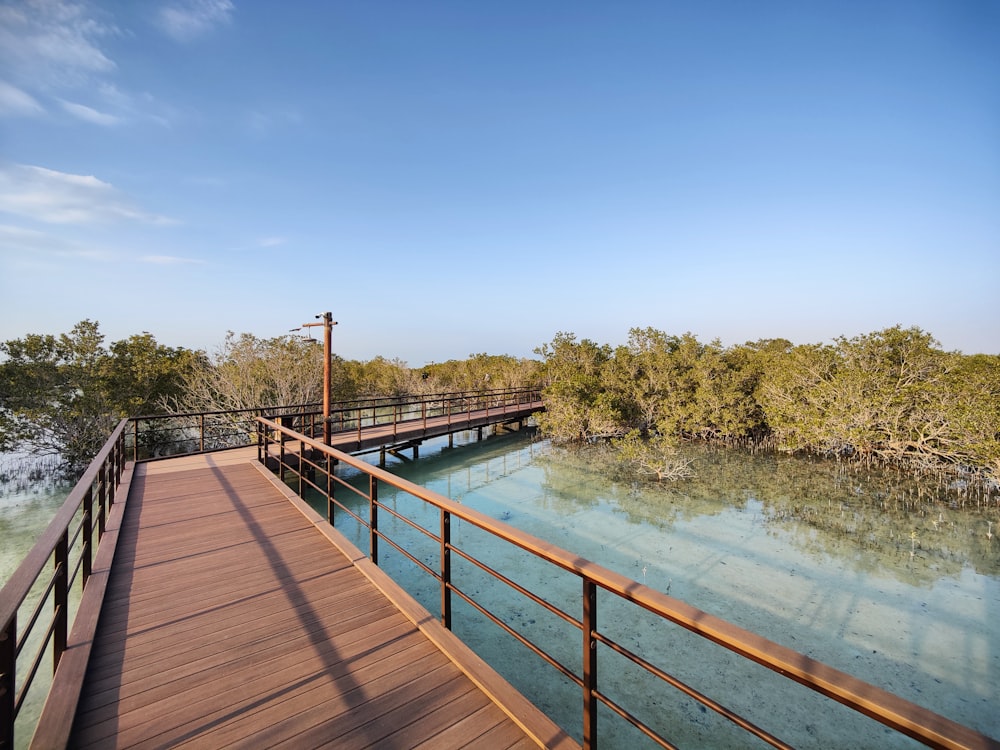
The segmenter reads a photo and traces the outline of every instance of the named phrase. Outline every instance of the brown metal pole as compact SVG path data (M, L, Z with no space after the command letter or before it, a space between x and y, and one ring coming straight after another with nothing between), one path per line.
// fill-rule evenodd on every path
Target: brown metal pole
M330 412L331 408L331 369L332 347L332 327L338 323L332 320L332 313L328 311L314 317L322 319L322 323L305 323L300 327L310 327L322 325L324 329L324 360L323 399L323 443L329 446L331 438Z
M330 445L331 439L330 411L331 395L331 359L332 337L332 316L331 312L325 312L324 317L324 397L323 414L324 420L323 429L324 445Z

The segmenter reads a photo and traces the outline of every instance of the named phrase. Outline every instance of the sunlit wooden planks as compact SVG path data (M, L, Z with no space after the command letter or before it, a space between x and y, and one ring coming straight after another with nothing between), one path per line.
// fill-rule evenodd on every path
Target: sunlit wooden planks
M250 464L137 473L70 743L73 747L224 747L230 744L300 747L434 746L459 747L488 740L491 747L524 746L525 734L395 607Z

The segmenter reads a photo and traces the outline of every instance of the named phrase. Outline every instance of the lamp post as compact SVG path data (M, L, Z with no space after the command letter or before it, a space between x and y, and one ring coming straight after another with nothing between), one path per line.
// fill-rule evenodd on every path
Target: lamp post
M331 438L330 412L331 400L331 371L332 327L338 323L332 320L332 312L326 312L315 316L322 322L306 323L301 326L306 327L324 326L324 346L323 411L323 443L329 446Z

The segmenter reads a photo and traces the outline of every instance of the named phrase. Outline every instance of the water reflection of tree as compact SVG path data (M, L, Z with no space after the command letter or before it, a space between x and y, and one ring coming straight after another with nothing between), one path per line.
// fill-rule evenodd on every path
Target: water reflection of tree
M985 576L1000 573L1000 507L969 496L963 484L933 476L916 477L897 470L866 467L815 457L797 457L765 451L756 452L692 444L682 448L694 462L695 477L678 483L637 482L616 470L614 457L600 445L554 448L537 461L545 474L544 489L554 511L573 513L605 501L613 504L632 522L666 530L678 522L738 509L753 511L770 533L781 534L813 557L834 557L851 570L889 573L911 584L928 584L944 576L957 575L965 566ZM604 485L602 493L580 491L583 484Z

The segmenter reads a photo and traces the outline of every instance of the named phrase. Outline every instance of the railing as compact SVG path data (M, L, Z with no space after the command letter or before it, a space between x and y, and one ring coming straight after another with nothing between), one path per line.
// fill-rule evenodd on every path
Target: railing
M125 435L128 421L122 420L83 474L45 531L0 592L0 748L13 748L15 725L50 647L53 673L66 649L67 637L73 618L71 611L73 588L79 577L81 592L87 587L97 547L105 533L105 525L121 481L126 461ZM22 625L20 618L22 608L31 610Z
M448 424L457 423L476 412L485 412L489 417L491 410L501 414L527 404L542 402L541 390L532 388L523 388L431 394L423 396L363 400L335 405L330 414L331 432L336 435L355 431L360 442L364 428L394 425L393 436L399 433L398 427L421 422L426 427L428 420L444 417ZM315 437L320 433L301 430L303 434Z
M299 404L295 405L140 416L132 418L129 442L133 459L137 461L154 458L179 456L253 445L257 438L256 421L257 417L280 418L282 423L314 438L322 434L323 416L318 404ZM539 389L524 388L427 394L423 395L358 399L331 404L330 423L332 433L361 432L364 428L390 424L401 424L420 419L425 420L446 415L459 415L477 410L506 407L542 400Z
M596 748L599 705L663 748L674 746L649 720L638 717L636 707L623 705L611 697L607 679L599 679L598 662L613 654L660 683L669 685L762 742L778 748L791 747L769 731L627 647L598 622L599 594L602 611L616 614L607 620L622 622L648 612L661 623L674 623L704 640L814 691L820 700L829 699L929 746L952 748L999 748L999 742L881 689L743 629L399 477L270 420L259 419L261 456L303 495L310 489L326 499L328 520L333 524L340 513L352 517L367 540L369 558L378 565L382 543L388 545L430 578L440 604L440 619L451 630L455 596L528 649L580 690L583 705L582 734L584 748ZM580 662L575 669L525 634L524 630L490 610L471 588L458 582L454 564L459 562L475 575L486 574L579 632ZM554 597L531 590L482 560L485 544L459 546L452 531L458 519L505 546L525 551L537 563L577 578L576 594L569 593L570 605L560 607L550 601ZM379 486L388 485L421 501L431 520L422 524L379 499ZM408 549L402 535L427 541L423 554ZM335 473L338 463L358 470L353 483ZM403 532L395 538L388 536L385 520L397 521ZM355 500L353 508L336 495L343 491Z

